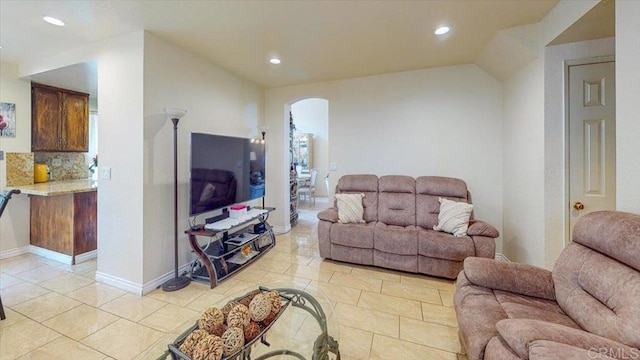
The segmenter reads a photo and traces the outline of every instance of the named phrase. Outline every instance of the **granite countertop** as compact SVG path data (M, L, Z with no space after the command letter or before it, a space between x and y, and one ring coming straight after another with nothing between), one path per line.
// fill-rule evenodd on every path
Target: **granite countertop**
M20 189L22 194L42 196L51 196L74 193L84 192L97 191L98 187L98 182L89 178L84 179L49 181L51 182L38 183L31 185L24 185L7 187L7 190L16 189Z

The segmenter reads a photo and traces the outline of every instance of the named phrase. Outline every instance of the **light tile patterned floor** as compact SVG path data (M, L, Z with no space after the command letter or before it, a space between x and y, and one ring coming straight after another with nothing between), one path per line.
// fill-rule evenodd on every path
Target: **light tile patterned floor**
M306 286L320 289L333 304L340 323L340 348L343 359L375 359L466 360L457 336L457 326L452 304L454 281L388 270L323 260L318 253L316 211L327 207L327 199L319 198L315 206L307 201L300 201L300 222L290 233L277 236L277 246L250 267L211 290L205 284L193 283L183 290L167 293L159 289L142 298L94 281L96 262L90 261L74 266L59 264L31 254L0 260L0 292L8 318L0 323L0 359L158 359L178 335L194 324L200 313L208 307L245 288L275 281L294 281L302 287ZM302 332L296 335L304 339Z

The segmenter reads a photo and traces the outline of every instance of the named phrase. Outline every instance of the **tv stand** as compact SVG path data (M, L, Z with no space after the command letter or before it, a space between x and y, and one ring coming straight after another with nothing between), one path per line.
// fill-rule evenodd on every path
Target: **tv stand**
M272 227L266 222L270 212L276 208L251 208L264 210L265 212L234 221L232 226L228 227L228 222L220 221L220 227L216 227L216 223L212 223L198 230L188 230L184 232L188 234L191 247L198 257L191 263L190 274L192 280L202 282L209 283L212 290L220 282L225 280L259 258L276 245L276 240ZM199 236L208 238L207 244L201 246L196 239ZM255 224L262 224L263 232L253 233ZM247 254L243 254L241 250L246 247Z

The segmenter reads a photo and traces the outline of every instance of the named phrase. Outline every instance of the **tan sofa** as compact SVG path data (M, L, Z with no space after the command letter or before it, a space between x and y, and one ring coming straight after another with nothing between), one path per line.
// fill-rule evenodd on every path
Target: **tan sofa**
M459 202L471 203L471 196L464 181L454 178L425 176L416 178L405 176L347 175L340 179L336 188L336 193L364 193L363 203L365 223L354 223L342 224L338 222L338 210L334 206L319 213L318 235L320 255L324 258L359 264L372 265L393 269L450 278L455 278L462 268L462 261L469 256L495 258L495 239L499 234L493 226L481 221L471 220L467 236L455 237L450 234L433 230L434 225L438 224L439 204L439 197Z
M459 274L454 302L458 320L461 340L467 352L469 360L493 359L640 359L640 254L640 215L620 212L604 211L584 215L575 226L572 241L562 252L552 272L526 264L502 263L486 259L470 258L464 261L464 271Z

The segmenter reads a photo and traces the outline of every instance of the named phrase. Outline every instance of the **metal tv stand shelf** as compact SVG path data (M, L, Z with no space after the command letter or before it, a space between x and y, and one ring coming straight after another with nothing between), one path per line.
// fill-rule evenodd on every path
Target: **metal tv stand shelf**
M191 264L190 275L192 280L209 283L211 288L216 287L218 283L228 278L259 258L276 245L276 241L273 229L267 222L268 215L276 208L252 208L243 219L234 219L228 218L214 223L208 224L199 230L188 230L184 232L188 234L190 244L197 257ZM254 234L254 224L264 224L264 231ZM205 237L209 240L205 245L200 245L197 240L198 236ZM241 251L243 247L248 247L249 253L245 255Z

